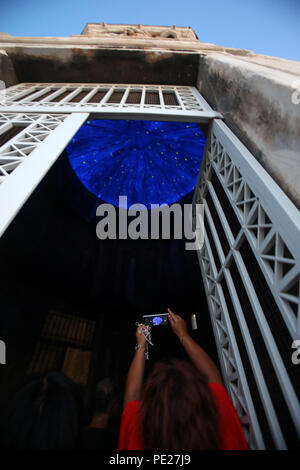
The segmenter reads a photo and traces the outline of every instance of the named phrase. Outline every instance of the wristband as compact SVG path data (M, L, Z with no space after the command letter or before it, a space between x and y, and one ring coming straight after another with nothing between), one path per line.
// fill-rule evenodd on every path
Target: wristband
M135 352L136 351L140 349L143 349L144 351L145 357L147 361L149 358L148 351L148 347L145 347L139 344L136 344L135 348Z

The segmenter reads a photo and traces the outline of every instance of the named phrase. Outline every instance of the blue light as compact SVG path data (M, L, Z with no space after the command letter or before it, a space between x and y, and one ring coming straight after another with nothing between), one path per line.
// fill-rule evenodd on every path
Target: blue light
M87 189L99 199L117 206L119 201L119 196L127 196L127 206L136 203L142 203L148 208L153 204L172 204L193 190L195 186L203 154L206 139L204 134L196 123L161 122L155 121L101 120L89 120L80 129L66 148L71 166L79 179Z
M153 325L157 326L161 324L163 321L161 317L157 316L158 317L154 317L153 320Z

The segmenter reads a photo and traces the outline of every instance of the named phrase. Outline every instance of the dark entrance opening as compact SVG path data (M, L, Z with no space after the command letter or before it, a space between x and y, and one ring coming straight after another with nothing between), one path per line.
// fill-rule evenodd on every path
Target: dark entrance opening
M76 348L90 353L87 383L84 388L87 399L93 383L106 376L118 376L121 381L125 379L129 364L134 352L136 321L141 321L141 315L165 312L168 307L185 318L189 324L190 315L196 312L198 320L198 330L192 334L216 362L217 356L213 334L196 251L185 251L185 240L100 240L96 237L95 224L86 222L70 203L65 171L66 162L62 154L19 213L0 240L0 287L1 305L0 338L5 341L7 350L7 365L1 367L0 406L5 407L7 401L33 370L35 354L41 362L38 346L45 349L45 362L40 368L46 367L53 348L60 347L55 368L62 369L66 361L67 347ZM159 327L153 333L154 346L150 350L149 369L154 360L166 355L181 354L180 347L168 327ZM79 319L84 325L84 319L88 321L93 331L90 343L76 345L74 329L64 343L59 345L55 334L61 335L63 321L67 324L71 317ZM52 337L44 334L50 311L55 319L60 318L61 331L57 330ZM192 193L188 193L179 203L188 203L192 202Z

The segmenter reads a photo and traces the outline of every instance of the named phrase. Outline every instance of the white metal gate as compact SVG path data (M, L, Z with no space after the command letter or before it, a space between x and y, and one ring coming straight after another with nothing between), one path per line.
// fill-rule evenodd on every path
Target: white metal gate
M240 416L252 447L261 448L283 448L296 445L300 434L300 365L292 363L292 342L300 337L300 299L299 295L300 269L300 214L298 210L256 160L221 120L217 119L213 122L193 201L205 204L205 243L199 254L199 258L224 379Z
M0 137L14 127L20 131L0 147L0 236L1 236L15 216L66 146L73 136L88 117L87 113L66 114L0 113Z

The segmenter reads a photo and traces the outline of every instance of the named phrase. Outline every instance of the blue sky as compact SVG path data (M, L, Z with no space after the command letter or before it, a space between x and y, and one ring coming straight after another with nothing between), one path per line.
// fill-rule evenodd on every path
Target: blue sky
M153 0L15 0L0 0L0 31L19 36L67 36L80 33L87 22L97 22L135 24L192 26L200 40L230 47L249 49L258 53L271 55L300 61L300 0Z

